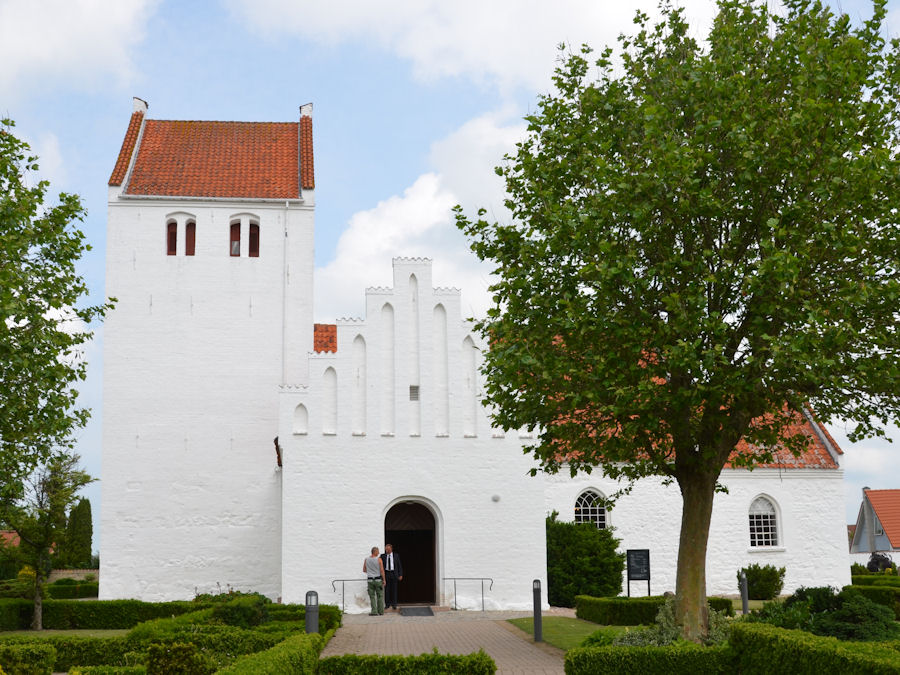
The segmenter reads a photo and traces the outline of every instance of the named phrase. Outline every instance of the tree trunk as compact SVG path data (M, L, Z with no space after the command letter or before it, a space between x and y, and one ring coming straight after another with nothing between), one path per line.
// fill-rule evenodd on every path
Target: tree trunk
M34 608L31 629L39 631L43 630L42 623L42 600L43 574L38 570L36 570L35 581Z
M676 620L681 627L683 638L695 642L702 642L708 634L708 608L706 596L706 580L705 571L707 547L716 477L697 472L687 472L678 478L683 500L683 505L676 580Z

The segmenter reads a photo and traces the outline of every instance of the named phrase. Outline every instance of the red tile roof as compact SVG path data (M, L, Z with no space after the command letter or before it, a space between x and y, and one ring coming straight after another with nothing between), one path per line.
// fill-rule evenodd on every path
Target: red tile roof
M314 189L314 159L311 116L302 116L299 123L144 120L143 111L132 115L109 185L121 185L127 181L124 193L131 195L274 199L299 199L301 189ZM130 176L127 169L136 154ZM137 144L142 122L145 126Z
M0 530L0 546L18 546L19 542L19 535L15 531L11 530Z
M337 352L337 326L332 324L314 324L314 352Z
M120 151L117 161L109 180L109 185L113 186L117 186L121 185L126 175L144 116L144 112L137 111L132 114Z
M893 549L900 549L900 489L871 490L864 491Z
M785 448L777 448L774 452L774 462L756 464L757 468L772 468L791 469L795 468L818 469L839 469L837 462L816 433L808 419L804 418L789 427L783 436L791 437L797 434L804 434L809 440L806 448L799 456L795 456ZM744 454L753 453L756 449L742 439L736 447L735 454ZM824 433L838 454L844 454L828 433ZM820 429L824 430L824 426L817 422ZM726 464L726 468L730 468L730 464Z

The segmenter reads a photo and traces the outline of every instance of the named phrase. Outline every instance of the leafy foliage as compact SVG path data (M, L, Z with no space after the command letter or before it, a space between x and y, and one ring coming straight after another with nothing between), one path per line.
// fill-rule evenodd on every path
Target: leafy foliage
M92 539L93 535L91 505L87 498L81 498L76 505L72 507L67 520L64 542L58 564L63 567L80 568L89 568L91 564L92 552Z
M576 595L589 595L597 597L618 595L622 589L622 574L624 567L625 555L617 552L619 540L614 537L612 528L598 529L594 524L562 522L557 520L557 513L553 512L546 520L548 597L551 606L574 607Z
M678 642L683 637L675 616L675 597L668 597L660 608L653 625L649 627L627 631L614 638L612 646L667 646ZM706 644L721 644L727 641L729 630L729 625L725 613L709 609L709 628Z
M658 25L639 12L636 35L621 37L620 68L610 48L595 57L587 47L564 58L554 74L555 91L541 97L517 151L497 172L505 179L512 222L488 222L483 209L471 220L457 206L457 221L478 257L494 264L493 307L477 325L491 348L485 359L486 401L496 424L507 430L528 427L539 432L531 451L544 470L592 471L633 479L657 474L678 483L684 502L677 577L679 622L694 641L705 633L704 571L712 498L723 465L750 466L805 449L811 437L795 430L812 405L819 415L853 420L852 440L878 434L900 415L900 266L897 254L900 218L894 200L900 186L900 112L894 96L900 81L900 42L884 48L884 0L876 0L873 18L857 26L816 1L789 0L775 13L767 3L722 0L707 43L696 42L681 10L663 1Z
M737 572L738 588L740 590L741 571L746 574L749 599L758 600L770 600L778 596L784 586L785 567L778 568L773 565L761 565L754 563Z
M88 306L82 302L88 288L74 266L89 248L82 233L71 224L84 219L85 211L76 195L60 193L57 205L46 205L49 183L32 179L38 165L28 145L14 135L14 122L0 119L0 475L5 476L0 486L0 500L19 497L21 481L57 448L72 448L73 431L85 425L89 411L76 407L77 391L74 385L85 378L86 368L80 348L92 334L85 327L105 313L109 305Z
M425 653L417 656L381 655L351 655L327 657L319 661L318 672L323 675L389 675L402 672L418 673L423 675L456 672L464 672L473 675L484 675L493 674L496 670L496 665L492 658L482 650L467 655L439 654L436 647L433 653Z

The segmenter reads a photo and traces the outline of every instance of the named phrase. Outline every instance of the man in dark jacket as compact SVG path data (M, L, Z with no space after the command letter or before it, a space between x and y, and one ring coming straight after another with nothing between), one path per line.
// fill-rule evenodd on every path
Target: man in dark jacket
M403 580L403 571L402 564L398 555L394 553L391 543L385 543L385 551L381 556L386 577L385 600L385 608L391 607L397 611L398 582Z

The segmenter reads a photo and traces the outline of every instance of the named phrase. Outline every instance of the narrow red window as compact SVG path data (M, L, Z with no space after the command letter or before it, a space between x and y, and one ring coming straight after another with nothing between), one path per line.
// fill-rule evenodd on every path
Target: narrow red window
M196 225L194 221L188 221L186 225L185 234L185 256L195 256L195 235Z
M251 223L249 231L249 257L259 257L259 225Z
M176 255L177 237L177 226L176 222L167 222L167 255Z
M230 229L230 255L234 257L240 256L240 230L241 228L240 223L232 223Z

